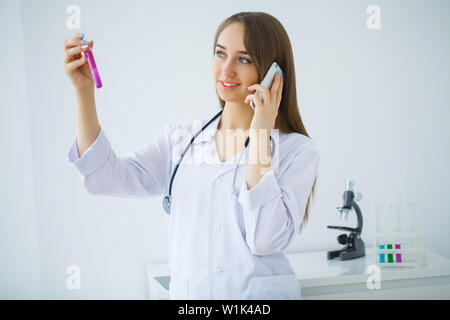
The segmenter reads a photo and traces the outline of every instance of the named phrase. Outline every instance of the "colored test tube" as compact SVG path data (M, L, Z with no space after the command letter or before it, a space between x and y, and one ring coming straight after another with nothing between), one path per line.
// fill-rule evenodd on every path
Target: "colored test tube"
M91 50L88 49L84 51L86 57L91 71L92 77L93 75L94 82L97 88L101 88L102 87L102 83L100 78L93 54Z
M393 254L388 254L388 263L393 263Z

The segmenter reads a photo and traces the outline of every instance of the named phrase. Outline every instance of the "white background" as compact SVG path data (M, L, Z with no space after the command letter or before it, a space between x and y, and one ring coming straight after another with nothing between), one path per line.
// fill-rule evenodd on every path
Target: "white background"
M294 52L300 113L306 128L319 150L321 159L315 197L307 225L286 252L339 249L336 237L342 232L326 229L327 225L355 225L354 214L346 222L338 219L336 207L341 206L346 178L353 178L364 199L359 203L364 217L363 239L369 248L376 227L374 205L415 203L418 229L423 232L426 247L450 259L448 184L450 180L449 128L450 112L448 87L450 68L448 1L220 1L10 1L0 0L0 25L2 32L0 63L1 196L0 209L0 298L87 299L147 299L145 269L147 263L165 261L168 256L166 217L161 206L162 197L136 200L89 195L83 188L79 174L67 161L67 152L75 138L75 104L72 87L62 68L63 41L78 32L85 32L87 40L94 40L94 53L104 87L96 91L96 103L100 122L116 153L127 153L151 141L166 124L186 123L212 117L219 106L211 71L214 35L219 24L230 15L242 11L263 11L275 16L287 30ZM381 30L369 30L366 25L368 5L378 5L381 10ZM81 7L81 30L69 30L66 25L68 5ZM81 270L81 290L67 290L68 265L78 265Z

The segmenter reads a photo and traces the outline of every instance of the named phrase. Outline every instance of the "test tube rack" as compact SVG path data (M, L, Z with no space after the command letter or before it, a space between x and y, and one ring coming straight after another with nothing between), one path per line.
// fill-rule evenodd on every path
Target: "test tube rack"
M373 243L374 247L373 254L373 260L375 264L381 267L419 267L427 264L426 253L423 241L423 237L421 232L385 232L381 233L373 233Z

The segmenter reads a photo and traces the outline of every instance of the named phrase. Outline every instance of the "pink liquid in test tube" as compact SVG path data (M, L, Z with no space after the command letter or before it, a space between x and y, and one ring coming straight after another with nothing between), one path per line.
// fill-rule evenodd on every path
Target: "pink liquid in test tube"
M94 80L95 85L97 88L101 88L102 86L102 84L98 71L93 55L92 51L88 49L84 51L86 57Z

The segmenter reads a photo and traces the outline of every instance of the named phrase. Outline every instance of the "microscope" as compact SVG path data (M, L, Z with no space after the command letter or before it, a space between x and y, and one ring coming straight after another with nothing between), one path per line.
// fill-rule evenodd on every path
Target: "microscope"
M357 217L357 227L353 228L342 226L327 226L327 228L347 231L351 232L348 235L344 233L338 236L337 240L339 244L345 245L343 249L332 251L327 251L327 259L330 260L336 257L340 257L341 260L348 260L360 257L365 256L365 245L361 238L361 234L363 225L363 220L360 208L355 202L362 200L362 194L358 192L355 196L354 187L354 182L348 179L346 180L346 189L343 195L343 207L336 207L339 212L339 217L341 220L343 213L347 222L348 214L352 208L355 210Z

